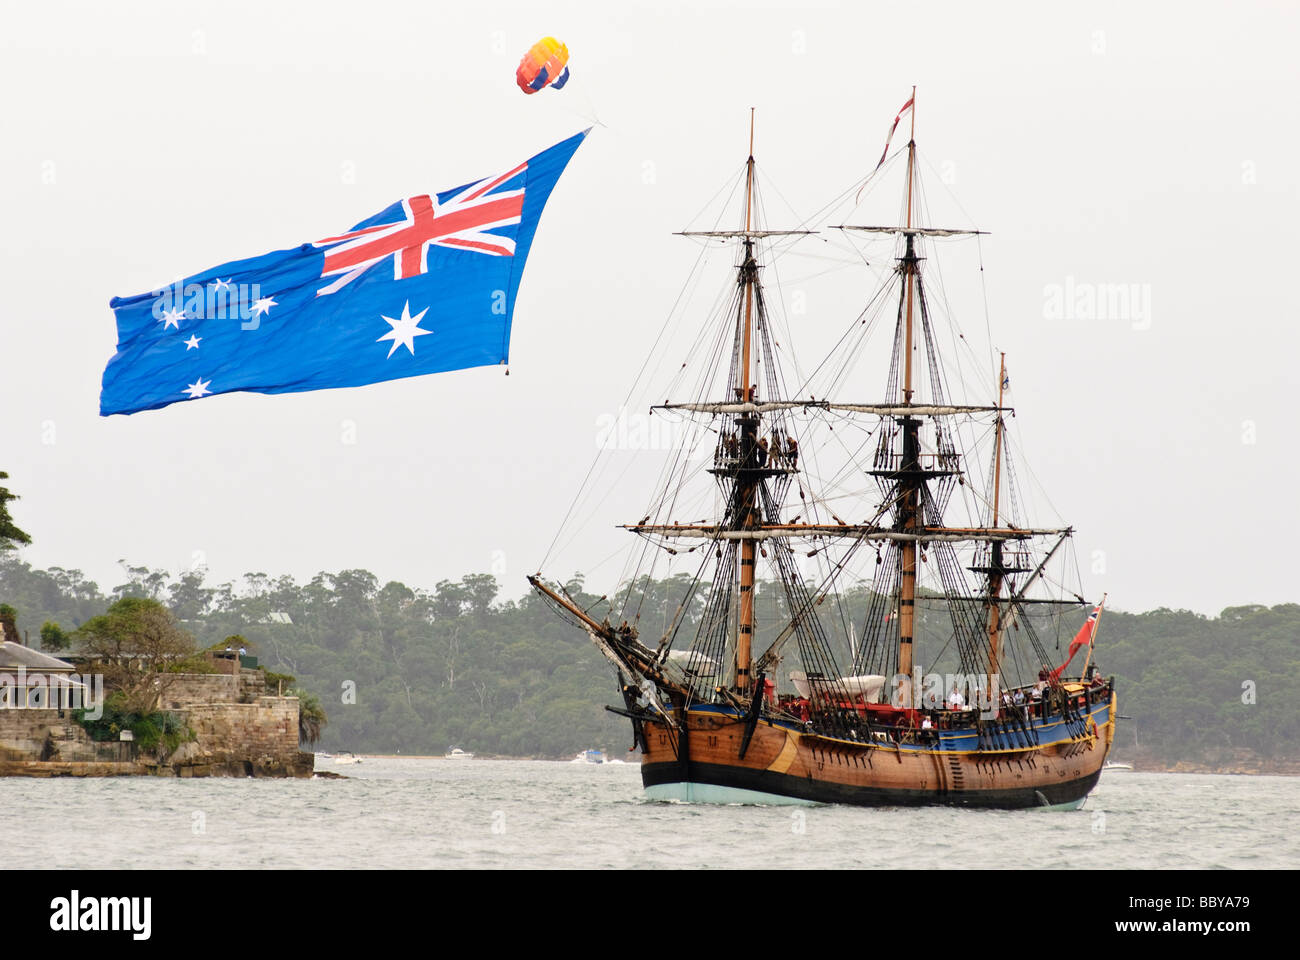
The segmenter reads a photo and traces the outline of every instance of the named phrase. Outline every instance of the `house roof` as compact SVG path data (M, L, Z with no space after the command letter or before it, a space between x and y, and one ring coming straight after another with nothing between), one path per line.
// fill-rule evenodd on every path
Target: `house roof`
M24 645L8 641L0 642L0 670L14 670L22 666L30 671L61 672L71 672L74 668L72 664Z

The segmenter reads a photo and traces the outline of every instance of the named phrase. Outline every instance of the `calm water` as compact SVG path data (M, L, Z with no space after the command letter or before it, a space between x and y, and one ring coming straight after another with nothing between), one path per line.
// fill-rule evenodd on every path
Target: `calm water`
M317 766L346 773L351 780L0 779L0 813L8 863L66 868L496 868L617 868L752 867L758 849L765 865L847 868L882 864L882 836L901 838L911 867L1295 868L1300 861L1300 778L1154 774L1109 771L1080 812L1011 812L897 808L714 806L644 801L637 766L528 761L367 760L360 765L336 767L322 759Z

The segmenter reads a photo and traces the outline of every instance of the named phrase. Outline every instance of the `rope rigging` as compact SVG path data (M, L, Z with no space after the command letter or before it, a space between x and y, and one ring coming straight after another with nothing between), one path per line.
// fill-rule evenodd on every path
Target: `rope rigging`
M954 382L971 395L960 360L975 356L952 319L936 260L937 287L923 280L911 241L938 242L939 237L907 235L907 257L896 257L882 283L840 335L833 348L806 376L784 344L794 340L779 297L771 304L761 277L793 250L789 237L747 226L735 236L739 255L732 259L733 280L721 289L659 397L667 395L675 409L651 411L672 427L674 443L661 460L654 494L634 530L641 543L630 553L617 597L623 619L639 623L651 604L663 604L659 662L682 670L691 700L728 696L716 683L744 688L736 671L743 539L723 539L721 531L744 532L752 525L846 524L840 516L900 531L909 489L920 525L942 529L955 500L976 525L989 523L991 498L976 488L965 465L997 429L977 433L980 416L956 410L910 418L893 414L848 415L824 406L764 406L761 412L725 413L711 407L731 403L847 397L868 343L890 313L895 319L883 400L902 403L908 322L904 288L913 281L919 334L912 349L923 354L907 402L946 405ZM770 537L750 549L769 575L754 577L748 600L770 597L773 623L761 625L766 637L790 634L789 666L799 665L827 696L813 698L814 721L838 730L846 720L829 703L850 698L841 678L897 673L903 549L896 539L860 552L864 537L843 544L822 533ZM995 594L991 572L983 593L970 582L970 571L992 570L990 540L969 548L945 541L917 543L915 577L927 577L947 597L945 626L922 615L916 640L939 643L938 661L952 653L962 674L982 674L991 660L989 604L1006 611L997 634L1019 642L1006 644L1006 663L1017 675L1048 664L1043 627L1060 636L1061 614L1032 612L1014 599L1019 554L1008 551L1012 560ZM670 619L671 597L655 582L654 571L683 553L701 553ZM637 526L674 527L678 517L716 517L719 534L680 550L671 531L650 532ZM1004 526L1020 523L1022 501L1011 445L1002 431ZM712 236L699 238L700 253L655 343L656 348L680 320L688 288L698 284ZM958 347L955 377L945 368L933 315L936 304L946 316ZM608 472L598 455L564 522L597 495ZM764 196L748 163L727 193L727 206L750 175L751 202L761 215ZM800 229L826 223L851 190L799 222ZM871 261L848 234L842 247L848 266ZM851 579L865 611L857 623L847 599ZM649 370L658 371L663 364L642 363L623 409ZM782 362L793 362L799 387L791 393L782 371ZM871 510L847 512L874 489L880 500ZM905 464L904 434L910 428L916 461ZM751 640L759 635L757 606L750 606ZM865 552L866 570L849 566ZM917 212L927 208L924 191L917 198ZM995 476L990 465L984 488L990 490ZM616 486L633 470L629 459ZM897 310L887 310L890 295L897 296Z

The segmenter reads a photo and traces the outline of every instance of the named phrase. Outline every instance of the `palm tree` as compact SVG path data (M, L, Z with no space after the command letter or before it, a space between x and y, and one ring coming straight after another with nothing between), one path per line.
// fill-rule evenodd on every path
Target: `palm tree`
M304 690L294 688L288 695L299 697L299 739L301 744L314 745L319 741L322 729L327 723L327 717L317 696Z

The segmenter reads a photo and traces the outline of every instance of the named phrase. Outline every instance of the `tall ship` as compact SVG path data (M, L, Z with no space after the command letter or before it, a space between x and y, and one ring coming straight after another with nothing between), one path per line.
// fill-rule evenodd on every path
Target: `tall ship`
M928 225L919 183L914 90L889 135L907 114L912 133L905 150L884 154L859 196L906 162L905 187L895 225L822 222L779 231L760 222L751 115L749 155L743 170L743 214L733 228L683 233L734 249L734 273L691 358L703 368L692 386L680 375L673 382L686 393L651 411L684 424L642 520L624 525L636 541L636 568L617 598L599 603L540 573L528 578L535 591L589 637L616 670L622 702L607 708L629 719L648 797L696 802L940 804L998 808L1080 807L1100 777L1116 729L1115 681L1099 676L1092 649L1103 604L1092 605L1064 582L1073 528L1029 521L1013 457L1005 355L977 358L957 329L941 326L948 307L935 275L936 252L945 242L978 241L981 231ZM878 267L876 289L834 321L847 328L817 368L800 370L790 351L794 324L780 325L767 279L779 254L818 232L867 245ZM663 586L646 573L660 557L690 566L661 618L642 617L649 594ZM872 343L883 376L868 377ZM966 351L958 370L940 351Z

